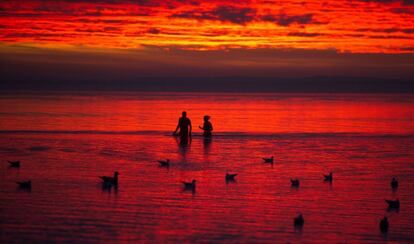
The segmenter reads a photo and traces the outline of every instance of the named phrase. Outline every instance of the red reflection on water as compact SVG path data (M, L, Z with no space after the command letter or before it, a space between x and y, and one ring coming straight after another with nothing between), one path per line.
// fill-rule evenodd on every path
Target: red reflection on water
M383 133L413 133L412 98L393 100L388 96L363 97L351 94L341 98L328 96L249 95L229 95L202 97L190 94L173 97L165 96L117 96L73 96L46 98L2 98L2 111L1 130L83 130L128 131L149 130L172 131L182 110L187 110L195 128L205 113L211 114L216 134L221 134L209 142L196 135L188 147L180 147L175 138L161 133L148 134L4 133L0 140L0 150L4 159L21 160L23 165L17 170L7 168L6 163L1 166L0 203L3 235L0 240L65 241L73 242L98 241L199 242L227 241L236 242L318 242L379 242L385 238L391 241L413 240L414 179L413 154L414 139L412 135L383 135ZM99 175L112 175L115 170L120 172L119 188L115 189L102 189ZM275 135L259 136L256 132L370 132L370 135L280 133ZM398 197L403 204L400 212L388 212L384 200ZM390 220L390 230L387 238L379 233L378 222L385 214ZM31 179L33 183L32 193L17 190L15 181ZM293 217L300 212L305 216L305 225L301 231L293 228ZM180 181L198 180L196 192L184 191ZM224 176L227 171L238 173L237 182L226 184ZM395 175L400 181L400 188L393 192L388 183ZM171 168L160 168L155 160L171 158ZM333 185L323 182L322 173L334 172ZM264 164L260 158L275 155L275 165ZM290 178L298 178L301 182L299 189L291 188ZM247 135L225 135L230 131L248 132ZM12 102L17 104L14 109L9 106Z
M166 93L149 95L144 93L128 94L116 93L100 95L51 95L47 96L39 95L23 97L5 96L1 98L1 111L3 119L0 125L0 130L78 130L119 131L170 131L174 129L181 111L186 110L193 123L195 132L202 132L197 129L203 122L202 118L206 114L210 115L216 132L278 133L283 132L302 132L309 133L342 132L385 133L410 134L414 132L413 122L414 118L414 97L407 95L360 95L350 94L340 95L284 94L196 94Z
M213 139L205 156L206 145L201 137L194 137L191 145L185 149L179 147L172 137L157 135L100 135L78 134L69 135L41 134L10 134L0 140L0 147L5 158L22 160L22 167L18 170L1 167L3 178L0 182L3 226L6 240L11 237L16 240L97 241L113 240L122 241L146 240L151 241L215 241L220 240L272 242L276 239L283 241L315 241L324 240L329 242L370 240L375 242L382 239L378 227L378 221L385 215L389 216L391 224L389 239L394 241L412 237L413 196L414 176L412 167L414 141L413 137L355 136L316 136L288 135L276 137L218 137ZM104 190L101 186L99 175L111 175L116 170L120 172L119 189ZM387 212L384 198L397 198L404 203L400 213ZM31 193L18 191L14 182L23 179L32 179L33 188ZM305 224L301 233L293 228L293 218L299 211L305 216ZM179 181L197 179L197 192L184 191ZM238 173L237 182L226 184L224 176L227 171ZM395 192L390 189L389 181L395 175L401 182L400 188ZM171 158L171 165L169 169L159 167L156 159ZM334 180L332 185L323 181L322 173L334 171ZM274 154L276 159L273 166L262 163L261 157ZM290 188L290 178L300 178L301 184L298 189Z

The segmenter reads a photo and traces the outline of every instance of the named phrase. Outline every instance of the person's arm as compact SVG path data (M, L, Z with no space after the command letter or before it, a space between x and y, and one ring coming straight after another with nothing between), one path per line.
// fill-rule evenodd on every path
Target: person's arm
M189 133L190 137L192 133L192 126L190 118L189 120Z
M179 128L180 122L180 118L178 122L178 123L174 132L173 131L173 135L176 135Z
M204 125L202 126L204 127L199 126L200 129L205 130Z

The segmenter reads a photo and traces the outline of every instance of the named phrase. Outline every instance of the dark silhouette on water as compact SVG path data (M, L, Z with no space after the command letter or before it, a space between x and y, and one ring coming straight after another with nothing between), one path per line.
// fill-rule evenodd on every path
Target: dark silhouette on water
M196 189L196 180L194 179L193 178L192 182L181 181L184 187L184 190L192 190L194 192Z
M390 210L395 209L399 209L400 207L400 202L398 198L395 200L389 200L385 199L385 203L386 201L388 205L388 207Z
M200 126L198 127L204 131L203 134L204 137L211 137L212 135L213 127L211 122L209 121L210 117L209 115L205 115L203 119L204 119L204 123L203 126Z
M118 184L118 177L119 173L116 171L115 173L114 171L114 175L113 177L107 176L99 176L100 179L102 179L104 184L117 186Z
M176 128L174 132L173 131L173 135L179 135L180 137L180 144L185 145L187 145L189 142L189 138L191 141L191 137L192 129L191 121L187 116L186 110L182 112L182 117L180 117ZM179 129L179 133L178 131Z
M20 166L20 161L8 161L9 164L11 168L19 168Z
M158 160L159 166L162 167L169 167L170 165L170 159L165 159L167 160Z
M379 225L380 229L380 230L383 234L384 233L388 232L389 224L387 217L385 217L380 221Z
M297 227L302 227L304 224L304 219L302 214L299 214L298 216L294 218L294 226Z
M118 192L118 185L114 185L110 183L107 183L103 182L101 186L102 192L103 192L111 193L112 191L113 188L115 194L119 193Z
M390 184L392 189L397 189L399 184L398 185L398 180L394 177L393 177Z
M16 182L19 186L21 189L31 189L32 185L30 179L29 181L17 182Z
M297 188L299 187L300 183L301 182L297 179L291 179L291 186Z
M233 182L235 181L235 177L239 174L235 173L237 174L231 174L227 172L225 176L226 183L227 182Z
M212 142L212 137L204 137L203 140L204 154L207 155L210 153L211 146Z
M264 161L264 163L269 163L273 164L274 160L274 156L269 157L271 158L262 158Z
M324 175L324 181L326 181L332 183L333 179L333 173L331 172L327 175L324 174L323 177Z

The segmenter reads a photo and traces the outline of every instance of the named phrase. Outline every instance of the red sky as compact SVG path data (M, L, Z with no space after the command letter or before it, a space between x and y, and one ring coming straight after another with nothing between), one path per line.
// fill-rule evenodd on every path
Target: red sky
M343 52L378 52L385 53L414 52L414 1L403 1L381 0L376 1L362 0L320 1L289 0L277 1L199 1L195 0L137 1L119 0L33 1L4 1L0 3L1 29L1 40L6 43L25 43L38 46L75 45L110 48L138 48L146 45L198 49L222 49L227 47L333 49Z
M375 75L402 78L413 75L414 39L414 0L338 0L334 1L302 0L225 1L173 0L156 1L144 0L21 0L2 0L0 4L0 61L14 67L19 74L23 68L34 69L34 61L43 68L47 64L55 65L59 63L66 66L85 64L92 65L96 70L109 66L116 69L136 69L146 74L162 70L168 75L182 69L181 75L185 75L188 69L197 70L196 74L268 76L284 76L294 72L296 76L319 75ZM106 63L106 59L112 59L118 63ZM14 77L6 69L8 77Z

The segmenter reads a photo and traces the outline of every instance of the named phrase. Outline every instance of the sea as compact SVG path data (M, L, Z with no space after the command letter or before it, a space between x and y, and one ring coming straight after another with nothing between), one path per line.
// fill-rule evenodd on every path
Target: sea
M397 94L229 93L117 92L0 92L0 243L101 243L105 242L186 243L414 243L414 94ZM188 145L183 145L173 134L182 111L186 111L192 123L192 138ZM213 138L203 138L201 128L204 115L209 115L213 128ZM115 171L119 172L119 185L110 187L103 185L99 176L112 176ZM381 233L378 222L385 217L389 218L389 232ZM400 199L400 209L389 209L385 199ZM300 213L305 219L303 227L295 227L292 220ZM184 190L182 182L196 181L196 191ZM16 182L31 180L31 189L20 189ZM393 190L389 184L393 176L399 180L399 187ZM238 173L234 181L225 181L225 173ZM160 167L157 161L170 159L170 167ZM21 161L20 168L10 167L7 161ZM332 183L324 181L323 174L333 173ZM263 159L274 155L274 164L264 163ZM291 187L291 179L299 179L300 187Z

